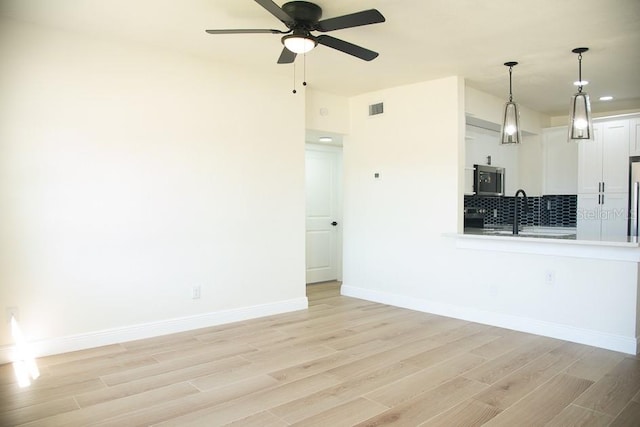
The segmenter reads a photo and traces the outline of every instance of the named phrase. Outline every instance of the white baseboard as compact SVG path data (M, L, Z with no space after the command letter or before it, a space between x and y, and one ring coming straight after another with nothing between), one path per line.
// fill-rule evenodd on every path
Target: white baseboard
M300 298L253 306L196 315L110 329L69 336L54 338L28 343L34 357L40 357L114 344L203 328L278 314L307 309L309 300L305 297ZM2 346L0 350L0 364L12 362L13 346Z
M347 296L414 310L510 329L588 345L635 355L638 354L639 346L638 339L624 336L609 334L602 332L512 315L481 310L469 307L457 306L394 294L355 287L342 284L341 294Z

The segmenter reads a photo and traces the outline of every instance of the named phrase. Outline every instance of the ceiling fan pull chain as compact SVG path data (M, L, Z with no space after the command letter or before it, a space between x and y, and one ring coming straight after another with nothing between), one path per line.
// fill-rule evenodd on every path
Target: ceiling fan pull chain
M307 85L306 78L306 53L304 53L303 58L303 86L305 86Z
M292 93L295 94L297 93L296 88L296 73L295 60L293 63L293 89Z

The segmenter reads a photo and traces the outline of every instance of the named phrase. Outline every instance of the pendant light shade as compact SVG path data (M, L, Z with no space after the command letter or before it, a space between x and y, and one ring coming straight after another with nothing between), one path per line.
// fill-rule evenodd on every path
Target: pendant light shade
M518 144L522 141L520 121L519 109L517 104L513 102L512 89L512 68L519 63L515 62L506 62L504 65L509 67L509 100L505 105L503 121L501 132L501 144Z
M582 53L588 51L588 48L583 47L573 49L572 52L578 54L579 66L578 92L572 96L569 115L568 141L587 140L592 140L594 139L589 96L586 92L583 92L583 86L586 82L582 80L581 66L582 58Z

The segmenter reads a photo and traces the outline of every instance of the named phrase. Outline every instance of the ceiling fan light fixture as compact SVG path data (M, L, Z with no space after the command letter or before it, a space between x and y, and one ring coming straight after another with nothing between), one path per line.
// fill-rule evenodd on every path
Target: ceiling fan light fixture
M520 123L520 115L518 105L513 101L512 90L512 79L511 79L513 67L519 63L512 61L504 63L504 65L509 67L509 99L505 106L503 120L503 124L501 130L501 144L518 144L522 142L521 128Z
M583 85L585 82L582 78L581 65L583 53L589 50L585 47L580 47L572 50L572 52L578 54L579 70L578 84L578 92L573 95L571 101L569 119L568 142L583 140L593 140L594 138L589 95L583 91Z
M309 52L317 46L317 40L309 34L299 33L294 32L293 34L282 37L282 42L287 49L294 53L299 54L303 54Z

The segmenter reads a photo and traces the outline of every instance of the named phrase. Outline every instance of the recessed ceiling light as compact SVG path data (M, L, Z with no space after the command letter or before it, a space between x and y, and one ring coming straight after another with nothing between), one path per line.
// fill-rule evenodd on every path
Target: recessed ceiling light
M589 84L589 82L585 80L581 80L583 81L576 81L572 84L575 86L584 86Z
M608 101L613 100L613 97L611 96L603 96L598 99L601 101Z
M329 137L325 136L323 137L319 137L319 142L331 142L333 141L332 137Z

